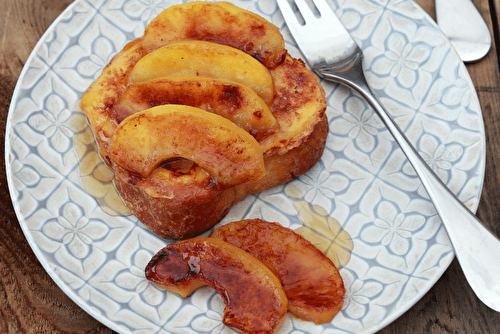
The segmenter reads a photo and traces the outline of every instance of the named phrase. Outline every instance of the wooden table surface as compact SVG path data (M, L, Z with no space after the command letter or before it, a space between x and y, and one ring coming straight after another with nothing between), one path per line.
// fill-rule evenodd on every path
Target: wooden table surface
M4 162L0 169L0 333L114 333L110 329L101 324L81 309L60 290L43 269L27 242L19 225L9 196ZM433 288L412 308L390 325L379 333L500 333L500 314L487 308L477 299L468 285L455 259L449 268ZM500 38L499 29L500 2L496 0L474 0L494 36L494 45L485 59L467 66L481 103L484 118L487 148L486 173L483 192L477 215L496 235L500 235L500 80L497 44ZM0 110L1 142L4 142L6 121L12 94L24 64L38 40L53 21L73 1L69 0L0 0L0 26L2 38L0 44ZM434 0L415 0L434 19ZM4 144L0 155L4 157Z

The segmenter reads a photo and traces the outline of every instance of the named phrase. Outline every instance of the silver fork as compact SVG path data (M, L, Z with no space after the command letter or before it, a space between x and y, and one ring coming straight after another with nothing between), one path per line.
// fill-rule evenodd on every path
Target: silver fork
M403 151L415 170L433 203L446 229L466 278L479 299L489 307L500 312L500 246L500 240L483 225L455 196L428 166L390 116L368 84L363 71L363 53L325 0L311 0L320 15L314 14L305 0L293 0L304 22L299 21L288 0L276 0L289 29L310 66L320 77L348 86L361 94L378 114Z

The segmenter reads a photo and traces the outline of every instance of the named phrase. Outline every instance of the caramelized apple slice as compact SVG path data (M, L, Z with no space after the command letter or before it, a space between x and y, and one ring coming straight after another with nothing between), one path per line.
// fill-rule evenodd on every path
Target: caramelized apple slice
M258 139L274 132L280 126L264 101L252 90L247 87L231 81L204 77L172 76L129 86L115 105L115 112L120 122L131 114L160 105L171 104L188 105L218 114L230 120L244 129Z
M198 288L208 285L215 289L223 298L225 305L223 320L224 324L243 333L274 333L284 320L287 312L287 299L278 278L265 266L258 260L246 252L228 243L212 238L193 238L166 246L153 257L145 269L146 278L156 284L183 297L189 296Z
M270 104L274 96L274 88L273 81L268 69L258 61L240 50L228 46L202 41L185 41L167 45L146 55L135 65L128 78L129 83L138 83L166 76L180 75L185 76L199 76L231 80L248 87L255 91L266 103Z
M284 40L277 27L258 15L227 2L219 2L215 3L196 1L167 8L154 19L145 29L144 44L148 52L170 43L182 40L205 40L234 47L243 51L260 60L267 68L274 68L282 62L286 53Z
M272 223L257 219L229 223L215 230L211 236L230 243L248 252L260 260L274 272L280 279L289 300L288 310L300 319L311 321L317 324L330 322L341 309L344 301L345 290L341 276L332 261L307 240L290 229L276 223Z
M197 164L208 172L220 187L229 187L259 179L265 174L265 169L262 152L259 144L251 135L228 120L218 115L206 112L198 108L180 105L166 105L155 107L135 114L125 119L117 128L110 141L109 150L111 158L119 165L130 172L137 173L144 177L148 176L163 163L173 158L184 158Z

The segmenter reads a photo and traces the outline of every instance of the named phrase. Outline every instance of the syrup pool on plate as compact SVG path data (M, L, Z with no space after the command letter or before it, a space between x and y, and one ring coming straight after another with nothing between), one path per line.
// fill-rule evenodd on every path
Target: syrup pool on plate
M80 179L85 190L95 198L104 212L113 216L127 216L132 214L123 201L115 187L113 180L113 171L102 159L98 151L93 133L84 114L80 111L75 111L75 116L73 117L71 125L74 133L73 143L79 162Z
M329 257L338 269L344 267L350 260L354 245L351 236L344 230L339 222L328 214L325 209L317 205L314 205L304 200L302 192L296 187L292 185L285 188L285 192L287 196L294 200L293 205L304 225L294 231L301 235L312 243L328 257Z

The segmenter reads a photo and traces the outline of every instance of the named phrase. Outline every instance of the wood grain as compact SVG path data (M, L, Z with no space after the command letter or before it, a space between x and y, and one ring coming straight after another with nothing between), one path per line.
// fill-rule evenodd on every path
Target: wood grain
M114 333L82 310L59 289L41 266L28 244L16 218L9 196L5 172L5 164L0 164L0 333ZM487 308L477 299L468 285L456 259L434 287L412 308L380 332L384 334L409 333L430 333L434 334L455 333L500 333L500 314ZM42 35L57 17L72 1L68 0L0 0L0 26L2 38L0 45L0 125L2 129L0 139L4 143L6 121L11 97L19 75L32 50ZM477 215L495 234L500 235L500 80L496 44L485 59L467 66L483 110L487 147L486 176L482 195ZM499 37L497 15L500 11L499 0L473 0L486 20L497 42ZM415 0L434 19L434 0ZM0 145L2 158L4 155L4 145Z

